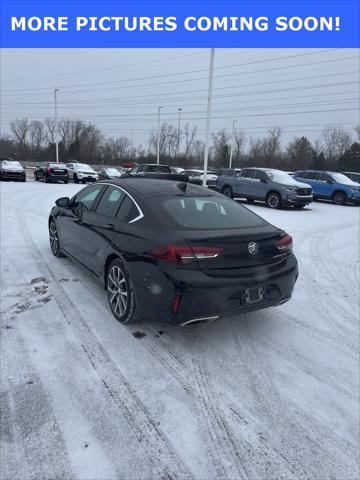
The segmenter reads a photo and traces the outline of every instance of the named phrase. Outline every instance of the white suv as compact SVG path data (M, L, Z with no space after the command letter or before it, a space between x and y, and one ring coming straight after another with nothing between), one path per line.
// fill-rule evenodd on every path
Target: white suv
M74 181L76 183L83 182L81 183L86 183L87 181L91 182L98 181L99 177L98 173L93 170L89 165L80 163L67 163L68 171L69 175L69 179Z

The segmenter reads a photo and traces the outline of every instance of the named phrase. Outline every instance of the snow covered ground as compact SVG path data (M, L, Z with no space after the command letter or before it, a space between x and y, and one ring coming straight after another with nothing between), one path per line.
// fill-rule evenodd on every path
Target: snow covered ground
M182 479L293 479L346 480L359 478L359 240L360 208L317 203L302 211L271 211L260 205L250 206L253 210L293 235L301 274L292 300L281 307L223 319L210 325L182 329L156 322L125 326L117 323L108 309L104 290L69 260L54 258L50 252L47 229L47 215L57 197L74 195L79 185L28 183L1 183L1 441L0 475L2 479ZM146 334L139 339L133 335L137 330Z

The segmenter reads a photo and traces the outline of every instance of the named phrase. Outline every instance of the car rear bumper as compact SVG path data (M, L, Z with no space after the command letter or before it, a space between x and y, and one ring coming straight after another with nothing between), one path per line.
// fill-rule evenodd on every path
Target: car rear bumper
M59 174L46 174L46 178L51 181L67 181L69 178L67 174L63 175Z
M199 271L187 271L182 278L170 278L161 271L159 267L150 264L140 269L142 276L132 275L136 288L138 313L145 318L157 318L178 325L200 318L215 318L231 314L239 314L279 305L290 299L298 276L298 265L295 256L291 255L282 262L280 269L271 274L267 273L238 278L220 278L208 276ZM265 291L265 298L255 303L245 303L245 293L250 289L257 289L262 287Z

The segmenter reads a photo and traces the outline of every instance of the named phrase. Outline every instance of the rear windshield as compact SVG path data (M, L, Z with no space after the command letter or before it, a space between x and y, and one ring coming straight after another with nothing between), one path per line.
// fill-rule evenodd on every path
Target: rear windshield
M258 226L266 223L263 219L241 205L232 200L224 198L212 196L206 197L197 197L162 197L154 198L153 206L163 220L169 225L174 225L177 229L186 230L208 230L237 229Z
M166 173L170 173L170 169L168 166L150 165L146 167L146 171L149 172L153 173L155 172Z
M91 171L92 171L92 169L89 165L85 164L77 163L79 164L74 164L74 168L78 170Z
M56 168L67 169L67 166L65 164L61 163L50 163L49 166L51 168Z

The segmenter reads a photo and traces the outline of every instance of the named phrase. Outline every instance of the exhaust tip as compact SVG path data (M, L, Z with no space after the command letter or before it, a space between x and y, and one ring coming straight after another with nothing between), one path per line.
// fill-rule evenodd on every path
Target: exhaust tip
M209 317L205 317L192 319L182 323L178 326L183 327L193 325L201 323L206 323L208 324L213 322L218 319L219 319L219 316L213 316Z

